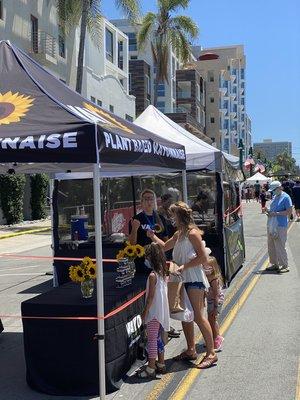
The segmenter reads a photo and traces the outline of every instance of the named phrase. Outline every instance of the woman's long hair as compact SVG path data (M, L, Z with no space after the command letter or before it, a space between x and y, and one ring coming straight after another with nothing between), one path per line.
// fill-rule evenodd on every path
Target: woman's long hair
M152 243L146 246L145 247L145 258L150 261L151 266L156 273L164 278L164 280L167 275L168 271L167 267L165 254L161 247L156 243L152 242Z
M183 231L184 234L188 234L188 232L192 229L196 229L201 233L199 234L203 235L203 231L200 230L194 222L193 213L192 209L185 203L180 201L175 203L170 206L170 211L175 217L176 215L179 225L177 228L178 230Z

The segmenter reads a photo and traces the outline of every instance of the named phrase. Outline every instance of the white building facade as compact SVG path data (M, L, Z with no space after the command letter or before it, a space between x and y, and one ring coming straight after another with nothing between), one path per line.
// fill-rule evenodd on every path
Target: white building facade
M27 53L51 73L74 89L76 85L77 59L79 44L79 28L72 31L67 37L62 30L57 17L56 0L0 0L0 40L9 40ZM108 21L102 18L102 30L97 47L88 35L86 36L82 93L84 97L121 117L131 120L135 118L135 98L128 93L128 38L119 30ZM122 57L120 57L120 49L122 45Z
M196 63L198 69L206 79L206 132L216 143L219 149L238 156L240 144L244 145L244 154L247 155L251 144L251 122L246 112L246 78L245 74L246 66L246 60L243 45L202 49L195 55L198 61Z
M128 36L129 42L129 60L143 60L150 68L149 84L151 99L149 99L149 103L154 104L154 95L155 67L152 54L150 38L143 49L138 49L137 42L138 26L133 26L127 19L121 19L119 20L111 20L112 24L116 26ZM168 65L168 82L160 83L157 89L157 108L164 113L172 113L176 111L176 72L181 66L180 62L176 55L173 51L171 45L170 47Z

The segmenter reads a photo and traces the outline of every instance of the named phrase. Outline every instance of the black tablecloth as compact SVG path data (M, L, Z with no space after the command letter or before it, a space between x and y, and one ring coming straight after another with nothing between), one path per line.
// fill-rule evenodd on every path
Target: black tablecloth
M98 394L98 355L97 340L92 339L97 330L97 321L63 320L45 320L23 319L24 337L24 347L27 371L26 376L28 384L34 389L48 394L73 396ZM140 350L140 314L143 307L144 297L141 298L119 313L105 320L105 352L107 393L118 390L122 382L122 378L136 359ZM68 283L24 302L21 307L23 316L96 316L96 293L89 299L83 299L80 290L80 285L73 283ZM133 297L145 288L146 277L141 275L134 278L133 285L120 289L115 288L115 273L104 273L105 300L104 304L105 314L119 306Z

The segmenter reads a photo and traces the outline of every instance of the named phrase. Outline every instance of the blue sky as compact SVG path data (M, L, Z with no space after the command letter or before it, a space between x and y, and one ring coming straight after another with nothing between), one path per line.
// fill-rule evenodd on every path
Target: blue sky
M244 44L247 61L246 79L247 87L247 111L252 121L253 142L260 141L264 138L271 138L275 141L288 140L292 142L294 156L300 165L300 20L300 0L288 0L284 2L277 0L231 0L227 2L216 0L203 1L199 0L191 0L189 8L181 13L191 16L200 27L200 37L196 44L200 44L204 47L214 47L226 45ZM113 1L103 0L103 13L108 18L118 18L123 16L116 11ZM143 12L155 10L156 0L141 0Z

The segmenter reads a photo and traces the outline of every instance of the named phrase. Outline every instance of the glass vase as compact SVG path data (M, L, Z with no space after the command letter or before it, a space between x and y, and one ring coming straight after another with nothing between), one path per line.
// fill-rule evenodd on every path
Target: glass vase
M81 291L83 298L91 298L93 294L94 288L94 280L92 279L87 279L82 282L81 283Z
M136 272L136 268L134 260L129 260L128 265L129 263L131 273L131 277L134 278Z

